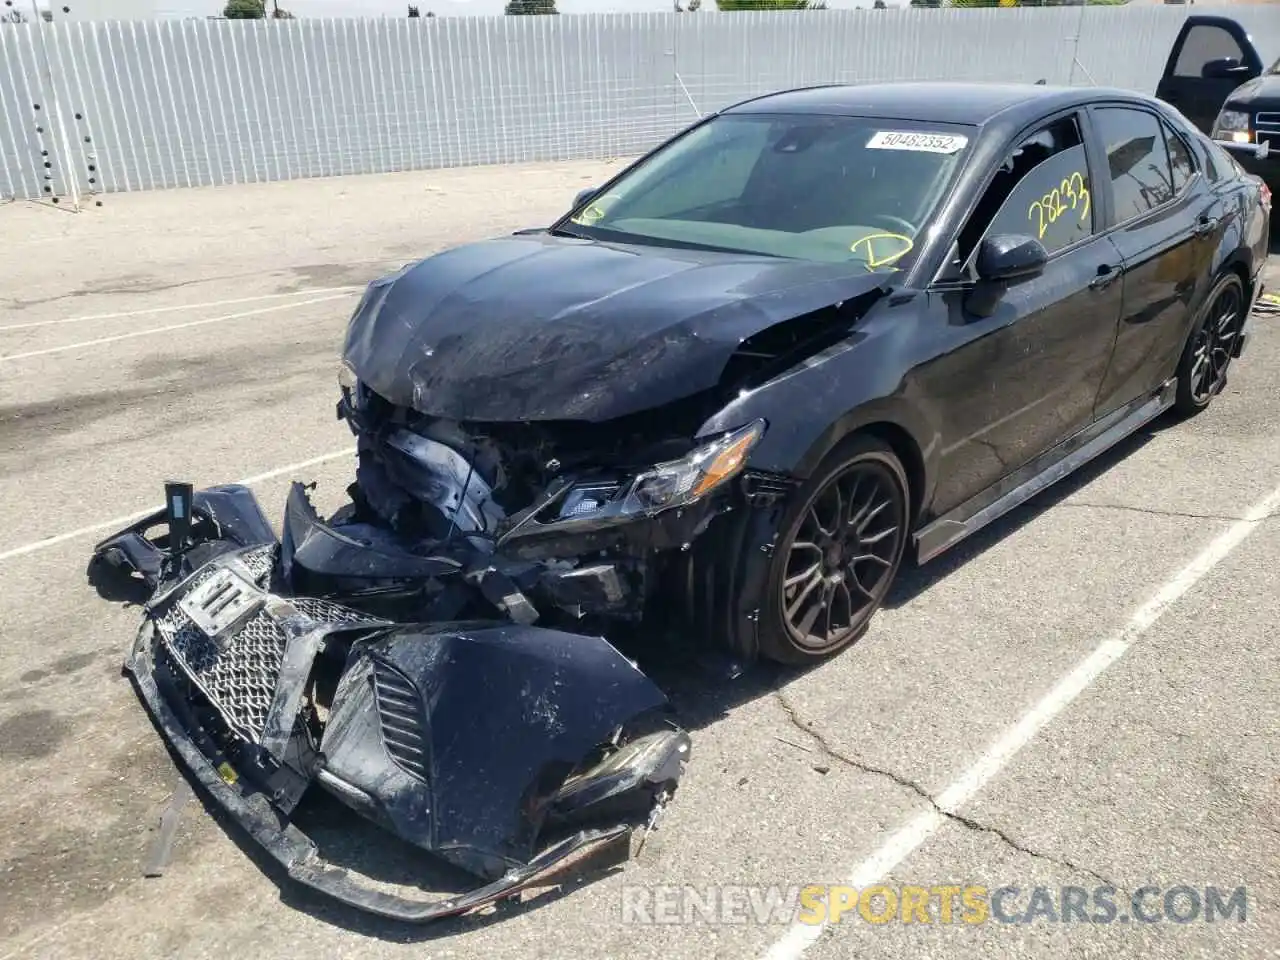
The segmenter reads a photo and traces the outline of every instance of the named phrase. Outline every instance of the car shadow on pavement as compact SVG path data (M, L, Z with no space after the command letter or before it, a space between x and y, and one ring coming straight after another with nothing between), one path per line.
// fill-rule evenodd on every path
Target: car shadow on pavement
M891 609L905 605L967 563L1024 526L1053 508L1138 451L1163 430L1178 423L1171 414L1165 414L1018 507L967 538L943 554L925 564L904 564L897 581L883 605Z

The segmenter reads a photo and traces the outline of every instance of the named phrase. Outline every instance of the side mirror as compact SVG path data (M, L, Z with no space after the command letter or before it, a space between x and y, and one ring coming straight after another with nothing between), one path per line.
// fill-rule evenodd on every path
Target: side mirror
M1241 79L1249 77L1251 71L1249 67L1241 63L1238 59L1228 57L1215 59L1208 61L1202 66L1201 77L1205 79Z
M1026 235L1007 234L989 237L982 242L975 264L978 276L981 280L994 283L1005 283L1031 277L1041 273L1048 259L1048 252L1038 240Z
M575 196L572 209L577 209L591 199L597 193L597 188L591 187L581 191Z

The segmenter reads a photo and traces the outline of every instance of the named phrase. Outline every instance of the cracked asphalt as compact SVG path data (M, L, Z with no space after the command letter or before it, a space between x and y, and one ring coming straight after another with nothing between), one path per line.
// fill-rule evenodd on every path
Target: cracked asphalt
M694 736L693 758L678 795L637 859L618 872L582 875L489 914L410 929L355 913L291 885L228 823L197 801L185 806L164 876L144 879L142 868L179 775L119 669L139 614L96 595L84 572L94 539L158 502L162 481L181 476L203 484L249 478L267 510L278 516L290 480L316 481L320 506L337 507L352 476L351 438L333 416L340 334L364 282L450 243L545 223L608 165L551 164L115 196L80 214L22 203L0 207L6 279L0 290L0 783L0 957L222 957L234 952L276 957L711 957L788 956L789 914L744 922L639 923L623 907L669 889L845 883L917 818L936 818L924 839L882 871L888 885L1018 887L1017 915L1035 887L1247 889L1247 920L1080 923L870 923L853 911L806 943L808 958L1274 957L1280 954L1280 529L1274 517L1249 519L1248 536L1188 581L1186 566L1280 486L1280 334L1275 317L1258 319L1253 344L1210 411L1186 424L1161 421L936 562L907 572L867 636L846 654L807 672L760 669L732 681L680 662L655 670ZM1090 654L1131 626L1150 598L1183 584L1116 662L1097 675L957 808L946 801L956 782ZM404 882L418 867L365 830L342 836L341 824L319 823L337 858L385 882Z
M983 823L970 816L941 806L935 796L917 781L896 771L880 768L845 754L827 742L822 733L814 728L813 724L799 717L780 689L775 695L788 720L817 744L823 755L862 773L885 778L915 794L950 822L971 830L989 834L997 838L1014 850L1034 858L1048 860L1076 873L1092 878L1100 884L1115 886L1114 882L1089 869L1064 858L1056 858L1027 846L1010 836L999 827Z

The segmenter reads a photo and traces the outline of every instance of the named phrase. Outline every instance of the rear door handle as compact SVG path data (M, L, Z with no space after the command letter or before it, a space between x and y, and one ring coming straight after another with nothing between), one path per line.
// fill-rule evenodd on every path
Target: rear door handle
M1120 276L1121 272L1119 268L1109 264L1102 264L1097 269L1097 275L1090 281L1089 285L1090 289L1097 290L1101 290L1106 288Z
M1199 218L1194 232L1196 236L1204 236L1213 232L1218 226L1220 219L1216 217L1211 217L1206 215Z

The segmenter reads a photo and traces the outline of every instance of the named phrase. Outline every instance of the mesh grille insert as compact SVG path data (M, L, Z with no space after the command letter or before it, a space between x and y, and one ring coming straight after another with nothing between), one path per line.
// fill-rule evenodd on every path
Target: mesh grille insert
M259 611L235 632L223 638L222 647L200 630L175 603L164 615L156 620L157 629L176 665L196 684L237 735L254 742L259 741L274 694L282 663L286 640L285 634L265 611ZM331 602L308 598L291 598L291 602L302 615L321 623L375 622L373 618ZM261 586L270 574L274 561L274 545L241 555ZM216 573L216 567L207 567L191 579L192 588Z

